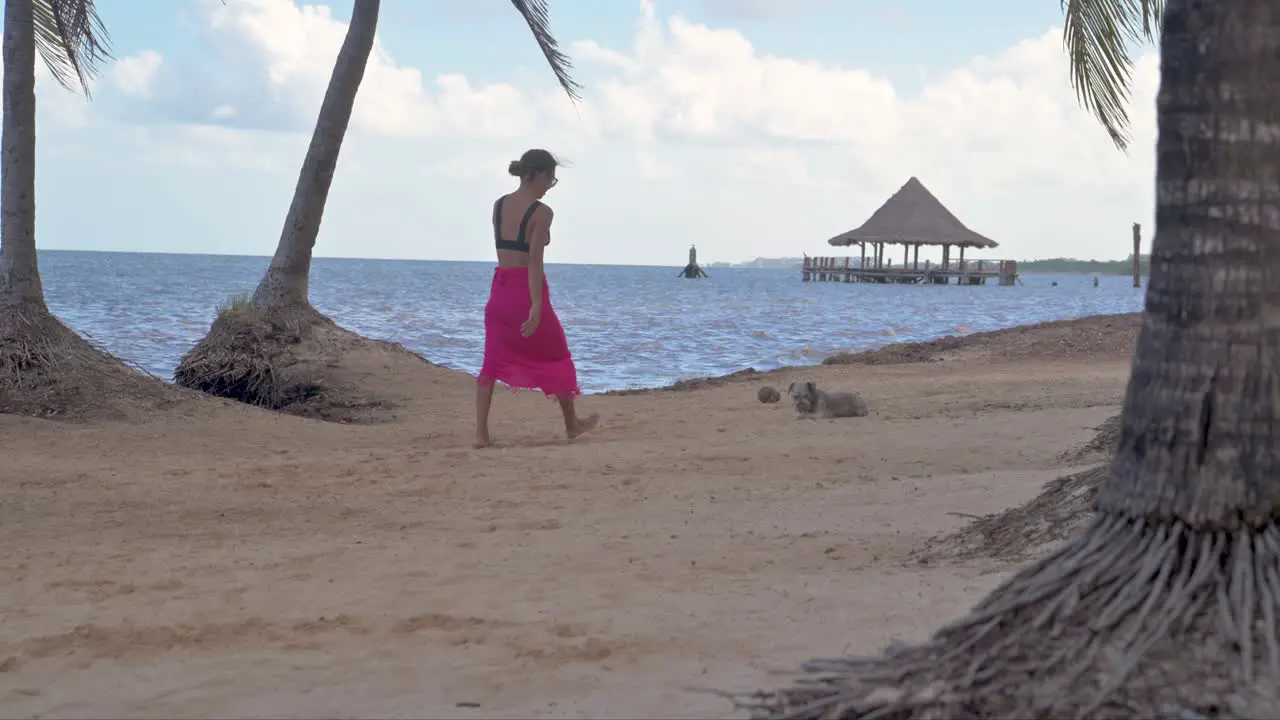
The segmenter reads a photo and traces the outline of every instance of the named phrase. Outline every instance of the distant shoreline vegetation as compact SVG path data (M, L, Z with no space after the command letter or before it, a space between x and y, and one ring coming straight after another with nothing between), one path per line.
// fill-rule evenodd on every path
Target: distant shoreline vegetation
M1038 273L1120 275L1130 275L1132 271L1132 255L1123 260L1104 261L1096 260L1083 260L1067 258L1056 258L1018 262L1018 273ZM1139 255L1140 274L1146 277L1149 273L1150 255Z
M1132 271L1132 255L1123 260L1084 260L1069 258L1055 258L1036 260L1018 260L1018 273L1124 275L1129 275ZM797 257L783 258L757 258L751 261L735 263L725 262L714 262L703 265L709 269L724 268L800 269L803 265L803 258ZM1139 256L1141 276L1149 275L1149 255L1144 254Z

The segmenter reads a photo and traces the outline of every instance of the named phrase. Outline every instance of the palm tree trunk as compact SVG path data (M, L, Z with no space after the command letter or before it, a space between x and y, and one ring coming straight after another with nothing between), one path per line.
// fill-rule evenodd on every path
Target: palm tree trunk
M1231 530L1243 525L1259 528L1273 522L1280 505L1280 83L1280 7L1272 0L1238 0L1209 4L1174 0L1166 10L1158 116L1156 229L1143 325L1127 392L1118 449L1112 465L1112 480L1099 490L1099 510L1185 523L1193 527Z
M752 702L759 716L854 719L873 715L898 720L1011 717L1280 717L1280 82L1280 5L1273 0L1169 0L1165 7L1158 114L1156 229L1144 319L1126 397L1118 448L1096 499L1094 521L1054 553L1017 573L959 619L920 645L895 647L880 657L813 662L807 669L825 676Z
M0 180L0 305L23 314L47 312L38 267L35 240L35 73L36 48L32 0L5 0L3 51L3 114L0 144L3 148L2 173Z
M267 310L308 307L309 275L311 260L340 151L375 38L380 0L355 0L352 17L342 46L337 57L276 252L253 297L254 305Z

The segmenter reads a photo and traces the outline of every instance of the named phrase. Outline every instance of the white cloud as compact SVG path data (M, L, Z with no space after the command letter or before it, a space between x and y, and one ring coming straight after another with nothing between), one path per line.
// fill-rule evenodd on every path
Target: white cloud
M37 111L38 122L73 130L88 128L92 121L92 109L89 101L78 84L69 89L61 85L38 57L35 75L38 100ZM90 78L88 82L90 93L98 93L99 83L96 78Z
M379 41L368 63L353 114L353 126L377 133L405 137L433 135L511 137L529 128L521 116L508 110L522 100L520 92L508 84L474 87L460 74L439 75L430 89L419 69L400 65ZM318 110L346 31L346 24L335 19L327 6L299 5L290 0L239 0L211 7L210 24L214 31L249 49L262 68L275 97L309 118Z
M151 95L153 81L162 63L162 57L157 51L145 50L137 55L123 58L113 64L110 70L110 75L117 88L126 95L145 98Z
M132 136L135 144L154 150L148 157L152 162L164 166L262 171L268 172L294 173L300 165L307 139L299 136L285 137L256 133L248 133L210 124L204 125L193 125L140 127Z
M739 32L695 25L676 17L663 27L655 17L651 3L643 3L646 24L632 53L623 53L584 43L577 46L583 56L625 70L596 88L598 122L608 131L642 140L659 135L690 140L712 139L768 153L770 142L822 143L877 183L894 184L913 174L954 185L985 183L1002 188L1023 178L1051 175L1061 182L1082 186L1124 185L1148 175L1149 146L1153 139L1153 99L1157 70L1154 54L1142 58L1136 73L1135 152L1128 158L1114 150L1095 120L1080 109L1067 82L1067 62L1056 29L931 79L917 96L905 96L889 81L866 71L759 54Z
M743 19L765 20L788 16L800 15L820 8L831 3L834 0L702 0L703 10L714 17L728 20Z
M660 16L651 2L640 3L640 27L629 47L608 47L592 39L569 44L586 88L584 103L572 106L544 72L529 86L510 82L479 85L450 66L410 68L379 43L366 71L317 253L485 260L486 207L509 184L504 166L530 143L547 147L572 159L551 199L557 210L556 261L676 263L692 241L708 260L831 252L824 239L859 224L911 175L917 176L968 225L1003 244L985 257L1124 257L1131 223L1151 220L1157 62L1153 52L1140 58L1135 76L1133 148L1127 155L1116 151L1097 122L1079 107L1067 80L1067 60L1056 28L926 77L920 88L906 89L870 69L763 54L739 31ZM240 0L209 5L209 21L217 36L233 44L287 111L310 131L346 27L324 7L300 6L290 0ZM150 132L131 148L178 167L263 173L287 195L307 138L300 134L249 132L209 125ZM207 122L236 120L253 109L245 99L226 97L211 103ZM263 232L268 242L236 251L270 253L273 233ZM111 71L122 93L140 85L121 84L119 62ZM193 200L185 215L203 215Z

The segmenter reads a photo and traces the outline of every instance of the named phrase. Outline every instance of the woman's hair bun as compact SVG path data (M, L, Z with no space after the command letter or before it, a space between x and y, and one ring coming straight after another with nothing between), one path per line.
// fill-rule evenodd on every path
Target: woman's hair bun
M523 154L520 159L511 162L508 167L509 174L520 178L524 180L535 175L554 172L559 163L551 153L543 149L530 149Z

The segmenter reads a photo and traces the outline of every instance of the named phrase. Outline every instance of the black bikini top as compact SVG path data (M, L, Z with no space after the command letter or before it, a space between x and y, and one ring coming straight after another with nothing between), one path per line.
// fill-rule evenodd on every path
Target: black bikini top
M502 207L504 198L499 198L495 204L493 218L495 245L497 249L527 253L531 250L526 236L528 225L537 208L541 205L540 201L535 200L529 207L523 216L518 229L517 239L513 241L502 239L501 230Z

